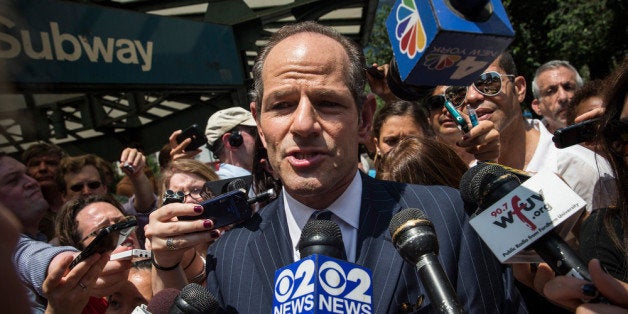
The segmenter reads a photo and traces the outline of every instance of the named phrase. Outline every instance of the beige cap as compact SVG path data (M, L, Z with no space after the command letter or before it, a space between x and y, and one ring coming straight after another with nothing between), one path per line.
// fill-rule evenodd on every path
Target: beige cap
M240 107L233 107L218 111L209 117L205 133L209 146L212 146L216 140L229 131L239 125L255 127L256 123L251 113L248 111Z

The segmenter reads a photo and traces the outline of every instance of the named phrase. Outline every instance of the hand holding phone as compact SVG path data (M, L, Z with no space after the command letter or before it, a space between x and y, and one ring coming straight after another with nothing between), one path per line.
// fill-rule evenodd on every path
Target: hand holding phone
M193 124L187 128L180 134L178 135L176 139L179 144L189 137L192 141L185 147L184 151L192 151L197 149L207 143L207 139L197 124Z
M99 231L93 241L78 255L74 259L69 266L70 270L79 263L94 254L99 252L99 254L114 250L118 245L125 241L138 224L135 218L131 216L126 220L101 229Z
M600 117L594 119L588 120L568 126L564 128L559 129L555 131L552 139L554 143L557 148L563 148L567 147L584 142L590 141L594 139L596 135L599 124Z
M204 201L199 204L203 207L203 213L198 216L179 216L178 219L183 220L210 219L214 222L212 229L217 229L232 224L241 222L251 217L252 215L252 209L248 202L247 196L244 189L240 189L222 194L216 197Z

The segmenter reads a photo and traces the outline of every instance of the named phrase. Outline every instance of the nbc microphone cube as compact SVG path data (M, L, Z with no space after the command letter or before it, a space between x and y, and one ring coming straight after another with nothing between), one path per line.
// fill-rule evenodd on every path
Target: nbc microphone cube
M355 313L368 314L372 313L372 274L370 270L364 267L344 261L317 254L313 254L275 271L275 279L273 309L273 314L320 313Z
M485 6L475 6L470 9L465 7L484 1L424 0L400 0L395 3L386 22L389 37L401 80L407 84L419 86L449 85L460 86L468 86L507 48L514 36L514 32L503 6L499 0L487 0ZM464 13L454 8L454 6L465 8Z

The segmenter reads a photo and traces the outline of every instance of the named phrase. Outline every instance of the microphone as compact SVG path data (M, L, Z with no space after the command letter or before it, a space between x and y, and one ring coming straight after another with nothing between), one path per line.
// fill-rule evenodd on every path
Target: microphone
M255 197L250 198L247 200L248 204L252 204L260 202L269 201L267 200L273 199L277 196L275 190L271 188L271 189L268 190L254 196Z
M170 288L165 288L154 295L149 303L147 307L147 312L154 314L168 314L169 309L172 305L175 299L178 295L180 291L178 289Z
M334 222L330 220L318 220L314 219L307 222L302 231L301 236L297 244L297 248L302 258L314 254L319 254L342 260L346 260L346 254L341 231L338 225Z
M500 0L438 0L416 1L399 0L395 3L386 21L386 25L394 56L390 64L387 82L393 94L402 99L412 101L420 100L428 89L437 85L468 86L504 51L513 39L514 31L509 21L504 8Z
M552 228L575 212L584 207L584 201L555 175L540 173L531 177L522 185L518 177L499 166L494 164L478 164L466 172L461 179L460 186L461 195L464 201L477 204L479 208L470 223L501 262L529 246L559 275L569 275L580 279L591 280L587 266L579 257ZM513 247L508 245L499 247L493 244L498 240L503 243L514 243ZM487 220L483 217L492 217Z
M369 269L343 260L346 255L340 229L336 223L330 220L310 220L304 227L297 246L302 259L277 270L275 274L273 313L277 314L298 313L359 313L368 314L372 313L372 274Z
M207 289L200 285L195 283L190 283L183 288L178 296L175 297L173 303L168 312L168 314L196 314L217 313L219 307L216 299Z
M404 260L416 266L420 277L423 284L427 290L427 294L435 310L439 313L465 313L457 298L456 294L437 257L438 251L438 246L437 237L432 223L427 218L422 210L413 208L409 208L401 211L393 216L389 225L389 231L391 235L393 244Z
M241 189L247 190L248 188L246 182L242 179L240 177L229 182L224 188L223 193L229 192Z

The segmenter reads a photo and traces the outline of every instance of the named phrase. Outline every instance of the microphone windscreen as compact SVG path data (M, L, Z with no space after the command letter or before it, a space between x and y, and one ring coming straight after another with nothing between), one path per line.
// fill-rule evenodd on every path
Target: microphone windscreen
M180 296L181 299L185 300L188 304L202 313L211 313L215 312L218 308L218 303L216 299L207 289L200 285L195 283L190 283L184 287L181 291Z
M246 182L242 179L235 179L227 184L225 193L226 192L229 192L241 189L247 190L247 186Z
M389 232L391 236L404 224L408 221L413 220L427 220L427 216L422 210L415 208L407 208L395 214L392 218L389 224Z
M320 254L339 259L346 259L346 255L341 231L338 225L334 222L330 220L322 220L312 219L306 223L302 231L301 236L297 244L297 248L301 255L302 258L313 254Z
M167 314L175 299L179 294L179 290L172 288L167 288L160 291L153 296L146 309L153 314Z

